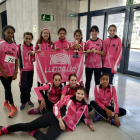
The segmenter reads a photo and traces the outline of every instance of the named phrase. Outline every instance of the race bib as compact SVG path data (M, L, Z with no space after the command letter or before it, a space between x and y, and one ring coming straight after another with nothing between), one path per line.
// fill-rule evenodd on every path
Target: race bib
M15 57L7 55L6 54L5 59L4 61L10 63L15 63Z

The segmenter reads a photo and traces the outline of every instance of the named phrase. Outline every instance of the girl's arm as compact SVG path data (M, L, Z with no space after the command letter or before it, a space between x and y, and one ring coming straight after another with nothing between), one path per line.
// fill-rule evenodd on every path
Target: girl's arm
M7 74L3 69L0 64L0 70L2 74L2 75L6 80L8 78Z
M93 49L93 53L96 53L100 55L105 56L106 54L106 52L95 50L97 49Z
M12 78L12 80L15 80L17 78L18 68L18 59L15 59L15 70L14 74Z
M67 90L67 84L63 89L61 95L62 93L61 98L62 99L66 96Z

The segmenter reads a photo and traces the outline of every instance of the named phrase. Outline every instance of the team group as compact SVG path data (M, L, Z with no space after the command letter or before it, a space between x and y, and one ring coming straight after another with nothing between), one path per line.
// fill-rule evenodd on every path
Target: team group
M122 45L121 40L116 34L118 28L114 25L110 25L108 29L109 37L103 41L98 36L99 32L99 28L96 26L92 26L90 29L91 40L90 38L87 42L82 42L82 31L79 29L74 32L74 37L75 41L71 43L65 40L67 33L66 28L59 28L58 33L59 39L53 43L51 39L51 35L49 29L45 28L42 29L38 40L36 44L34 50L32 43L33 38L33 34L29 32L25 32L23 36L24 38L24 44L17 45L14 39L15 27L8 25L3 28L3 39L0 40L0 79L5 90L5 97L4 108L10 111L8 117L12 118L18 110L14 103L12 94L11 87L12 80L16 80L18 71L18 65L20 69L20 80L19 85L21 94L20 97L21 103L20 110L24 109L26 104L27 104L33 107L34 105L30 99L30 94L33 82L34 69L33 64L35 60L35 53L39 53L46 50L57 51L64 49L67 51L72 50L76 53L73 57L79 57L78 51L83 51L87 57L86 62L85 68L86 76L85 89L83 82L77 83L78 79L77 75L73 73L69 75L68 79L69 83L63 87L62 82L62 77L60 73L54 73L52 80L45 84L44 85L38 81L38 87L34 88L33 92L37 95L39 104L38 108L29 110L28 113L29 115L34 114L39 114L42 116L31 122L27 123L21 123L7 126L7 127L0 126L0 135L12 132L21 131L27 131L32 136L39 140L46 140L44 139L52 140L56 139L64 130L70 131L75 129L79 121L83 121L91 130L95 130L93 125L88 118L88 114L93 108L97 114L93 118L93 122L101 121L103 119L113 125L120 126L119 116L122 116L126 114L126 110L122 108L119 108L117 97L116 89L112 84L114 75L116 72L122 56ZM95 100L91 101L89 105L87 103L89 96L90 85L93 73L94 71L94 75L95 85L94 92ZM49 126L48 132L45 134L38 129L47 127Z

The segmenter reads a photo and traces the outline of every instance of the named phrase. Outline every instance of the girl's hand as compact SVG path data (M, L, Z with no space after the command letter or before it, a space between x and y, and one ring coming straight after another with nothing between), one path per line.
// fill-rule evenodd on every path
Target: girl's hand
M37 52L41 52L43 50L39 49L38 48Z
M44 99L42 100L41 101L40 109L42 110L44 107L46 111L46 103Z
M57 46L56 50L60 50L59 46L58 48Z
M64 48L65 50L69 50L69 48Z
M4 70L2 73L3 78L7 79L8 77L6 72Z
M88 48L87 53L90 53L92 51L89 49Z
M95 129L96 128L92 125L89 125L90 128L93 132Z
M110 110L106 108L105 110L108 117L112 117L112 111L110 111Z
M30 55L33 56L36 54L32 51L30 51Z
M59 122L59 127L60 125L61 130L66 130L65 124L64 123L62 119L63 118L58 118Z
M12 78L12 80L18 79L17 78L17 72L15 72Z
M56 50L52 49L51 49L52 52Z

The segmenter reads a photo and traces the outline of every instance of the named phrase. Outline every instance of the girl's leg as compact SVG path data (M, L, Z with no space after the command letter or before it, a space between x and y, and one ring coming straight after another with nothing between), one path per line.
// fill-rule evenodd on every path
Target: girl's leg
M89 96L90 87L90 83L92 78L93 70L93 68L87 68L87 66L85 70L86 76L86 81L85 85L87 96Z
M94 74L95 86L99 84L100 84L100 78L102 69L100 68L94 68Z
M30 132L34 130L36 130L42 128L47 128L45 127L50 126L54 124L54 122L58 121L54 114L52 112L48 112L50 113L47 113L38 118L31 122L27 123L21 123L9 126L10 127L7 127L8 132L12 132L23 131L30 131Z

